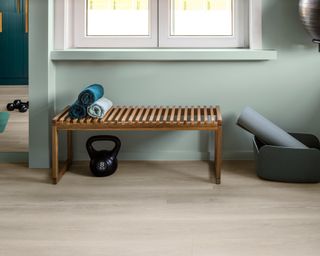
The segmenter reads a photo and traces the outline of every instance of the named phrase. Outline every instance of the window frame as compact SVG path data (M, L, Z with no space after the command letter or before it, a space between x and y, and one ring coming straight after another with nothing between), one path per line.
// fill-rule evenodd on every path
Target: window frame
M142 41L147 39L139 36L129 43L124 41L128 41L128 38L124 38L123 42L114 40L105 36L91 36L95 38L85 38L85 20L79 21L79 17L77 14L79 10L84 14L85 9L82 4L82 9L77 9L75 3L79 3L79 0L55 0L55 22L54 37L55 41L54 50L60 50L88 48L92 49L101 48L107 49L122 48L150 48L154 49L169 48L210 48L217 49L224 48L235 49L239 48L252 49L262 49L262 5L261 0L246 0L249 6L246 11L248 19L248 28L246 32L247 36L244 38L240 38L241 45L235 46L231 44L220 44L224 41L221 37L220 43L214 44L203 43L198 45L188 42L184 44L182 43L175 45L174 40L168 40L167 35L161 28L163 26L158 26L158 7L160 13L161 5L161 1L166 2L170 2L167 0L151 0L153 13L153 21L151 24L152 35L148 43L143 43ZM168 33L170 33L170 23L166 23ZM116 43L117 47L107 44L111 42ZM163 21L159 17L159 22ZM80 2L85 4L84 0ZM82 30L79 24L82 24ZM160 42L162 45L158 46ZM205 40L203 37L201 40ZM155 17L157 22L155 22Z

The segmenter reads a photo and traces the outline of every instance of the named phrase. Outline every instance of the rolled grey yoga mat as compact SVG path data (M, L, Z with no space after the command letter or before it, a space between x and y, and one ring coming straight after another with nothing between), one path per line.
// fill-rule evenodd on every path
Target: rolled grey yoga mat
M244 129L255 135L259 138L264 142L271 145L295 148L302 148L306 149L309 148L299 141L282 129L277 126L273 123L258 113L254 110L248 107L246 107L242 112L239 117L237 121L237 125L238 125Z

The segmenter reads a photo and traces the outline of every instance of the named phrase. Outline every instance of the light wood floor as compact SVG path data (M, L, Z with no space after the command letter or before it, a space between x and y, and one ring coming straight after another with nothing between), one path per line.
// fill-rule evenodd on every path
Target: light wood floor
M102 255L123 256L177 256L235 256L278 256L318 256L320 249L320 184L307 185L276 183L259 180L255 175L252 162L224 162L222 185L216 185L208 182L209 173L207 162L121 162L116 175L106 178L91 178L87 165L77 164L68 172L57 186L51 185L47 170L29 170L21 165L0 165L0 255L9 256L57 256L83 255L88 256Z

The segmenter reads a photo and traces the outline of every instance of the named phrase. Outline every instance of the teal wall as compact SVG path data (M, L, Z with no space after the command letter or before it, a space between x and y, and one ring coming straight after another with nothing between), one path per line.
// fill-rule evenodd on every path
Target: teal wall
M74 61L56 62L54 76L55 84L39 84L36 80L30 86L41 90L32 92L34 108L30 111L43 111L38 108L42 106L46 109L55 103L57 112L75 99L79 91L87 84L98 83L105 85L106 94L115 104L144 105L199 105L220 104L223 113L224 127L223 149L225 158L238 159L251 158L251 136L235 125L236 117L243 107L249 105L289 131L313 133L320 137L320 74L317 67L320 63L320 54L300 23L298 13L298 0L285 1L271 0L263 0L263 40L264 48L278 50L278 60L261 62L115 62L78 62ZM123 140L123 147L120 154L121 159L143 159L147 160L158 159L206 159L208 148L212 147L212 136L205 132L189 132L141 133L116 133ZM36 154L41 154L44 158L40 165L48 164L48 130L47 120L43 120L43 126L39 127L35 119L31 120L31 139L30 166L38 166ZM75 152L77 160L87 158L84 146L87 137L93 134L76 134ZM50 90L55 93L56 101L47 107L42 96L47 97ZM46 18L39 16L38 23L46 23ZM30 0L36 2L41 0Z
M20 11L17 7L19 2L15 1L0 1L0 10L3 14L3 29L0 35L0 81L0 85L28 85L28 33L25 32L25 0L19 0L20 4Z

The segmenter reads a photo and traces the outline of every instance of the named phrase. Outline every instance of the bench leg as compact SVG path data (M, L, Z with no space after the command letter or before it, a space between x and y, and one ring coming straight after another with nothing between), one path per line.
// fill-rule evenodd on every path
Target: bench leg
M214 159L215 163L215 172L216 184L221 184L221 172L222 154L222 127L220 126L218 126L218 128L215 133L215 155Z
M73 131L69 130L67 132L67 162L68 168L67 166L68 170L70 166L71 166L73 158L73 145L72 132Z
M58 131L56 126L53 126L52 129L52 176L53 184L57 184L59 175L59 163L58 146L59 148L58 139Z
M53 126L52 131L52 178L53 184L57 184L65 173L70 167L72 163L73 152L72 147L72 131L67 131L67 159L61 166L60 168L59 163L59 153L58 155L59 147L59 140L57 127Z

